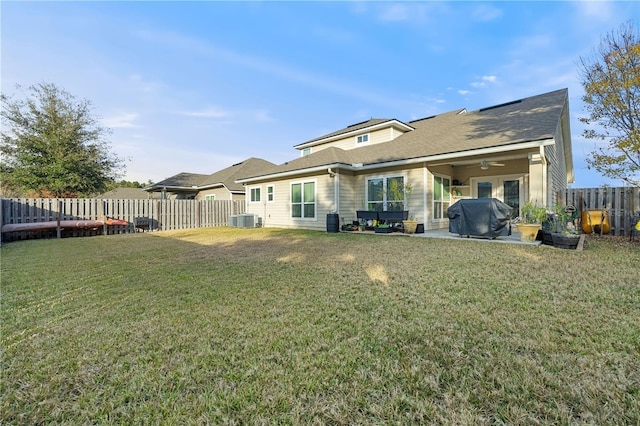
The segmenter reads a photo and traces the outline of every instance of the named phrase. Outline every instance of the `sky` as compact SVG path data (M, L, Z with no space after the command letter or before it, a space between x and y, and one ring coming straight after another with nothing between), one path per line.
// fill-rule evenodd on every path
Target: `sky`
M109 2L57 2L1 1L0 6L1 30L0 78L2 94L21 97L16 85L26 88L37 83L51 83L92 104L92 113L109 130L111 150L126 161L126 181L156 182L182 172L210 174L253 156L279 164L300 156L293 146L370 118L394 118L404 122L462 108L468 111L568 87L575 176L574 188L624 186L587 169L585 158L595 149L595 142L581 137L584 126L578 118L586 115L578 65L580 58L591 58L602 37L630 20L640 23L640 2L417 2L358 1L306 2L129 1Z

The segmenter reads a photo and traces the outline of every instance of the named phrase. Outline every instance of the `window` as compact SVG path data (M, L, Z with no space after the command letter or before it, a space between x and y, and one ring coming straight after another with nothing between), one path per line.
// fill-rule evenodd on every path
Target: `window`
M518 214L520 210L520 184L519 180L503 180L503 201L513 209L514 215Z
M405 199L404 184L404 176L392 176L390 177L379 177L367 179L367 208L371 211L400 211L404 210Z
M259 187L255 187L250 189L250 201L253 202L260 202L261 200L261 188Z
M311 148L306 148L302 150L301 155L301 156L305 157L311 154L312 150Z
M274 200L274 187L273 185L269 185L266 189L267 195L267 202L273 202Z
M488 182L482 181L484 182L478 182L477 185L477 197L480 198L492 198L493 196L493 186L492 182Z
M434 176L433 201L433 219L443 219L447 217L447 211L450 204L450 179L445 177L438 176Z
M291 218L298 218L311 219L316 217L316 205L315 182L306 182L302 183L295 183L291 184Z
M363 134L365 135L361 135L357 136L357 144L361 144L368 143L369 139L369 135L367 134Z
M210 195L205 195L205 201L212 201L216 199L215 196L216 198L215 194L208 194Z

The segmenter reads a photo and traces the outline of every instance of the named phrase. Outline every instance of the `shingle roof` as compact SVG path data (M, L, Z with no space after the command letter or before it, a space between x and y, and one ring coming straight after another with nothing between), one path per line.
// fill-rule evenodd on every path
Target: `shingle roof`
M240 191L244 192L244 188L242 184L235 183L235 180L239 177L243 175L258 173L262 173L272 169L277 165L262 159L252 157L248 159L212 174L204 176L198 181L197 185L199 188L211 186L222 185L226 186L231 191Z
M203 174L189 173L184 172L170 177L164 180L154 184L148 189L152 189L166 187L180 187L189 188L197 185L199 181L207 176Z
M407 132L389 142L368 145L350 150L344 150L337 148L329 148L317 151L307 156L283 164L265 173L251 175L246 173L242 179L336 164L350 165L354 163L374 164L453 153L458 153L485 148L504 146L532 141L540 141L554 137L563 110L568 97L568 89L562 89L470 112L459 113L464 110L457 110L424 119L408 122L415 130ZM338 134L339 131L328 135Z
M180 173L155 184L145 190L150 191L159 190L165 187L167 188L197 191L206 188L218 186L225 186L230 191L244 192L244 185L234 182L239 176L246 175L261 174L273 169L277 165L262 159L252 157L248 159L221 170L209 175L190 173Z
M102 199L140 199L159 198L159 194L150 194L141 188L118 187L110 191L104 193L96 197Z

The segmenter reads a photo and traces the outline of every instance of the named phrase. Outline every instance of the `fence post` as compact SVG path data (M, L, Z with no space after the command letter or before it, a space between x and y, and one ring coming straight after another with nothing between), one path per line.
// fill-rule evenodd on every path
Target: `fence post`
M63 202L60 200L58 200L57 224L57 237L58 239L61 238L61 215Z

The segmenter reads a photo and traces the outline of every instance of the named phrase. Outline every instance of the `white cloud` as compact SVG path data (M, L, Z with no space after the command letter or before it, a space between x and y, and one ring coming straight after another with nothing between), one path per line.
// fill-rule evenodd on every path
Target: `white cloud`
M111 128L133 128L140 127L133 122L138 118L138 114L134 113L123 113L118 115L104 118L101 120L104 126Z
M600 21L606 22L610 20L612 16L612 12L613 2L603 1L583 1L575 3L577 11L584 17L590 19L596 19Z
M487 76L483 76L478 80L470 83L471 86L475 88L483 88L487 86L489 84L495 84L497 81L497 77L494 75L489 75Z
M197 111L187 111L180 113L183 115L192 117L207 118L224 118L230 115L228 112L217 107L210 107L205 109Z
M405 21L409 19L411 15L407 6L403 4L395 4L389 6L382 9L378 16L380 20L385 21L391 21L396 22L401 21Z
M473 18L480 21L492 21L496 19L501 17L503 13L501 9L496 8L490 5L483 4L483 5L478 6L473 10L472 15Z
M468 94L472 93L472 92L468 90L461 89L457 91L457 93L464 96L464 95L468 95Z

